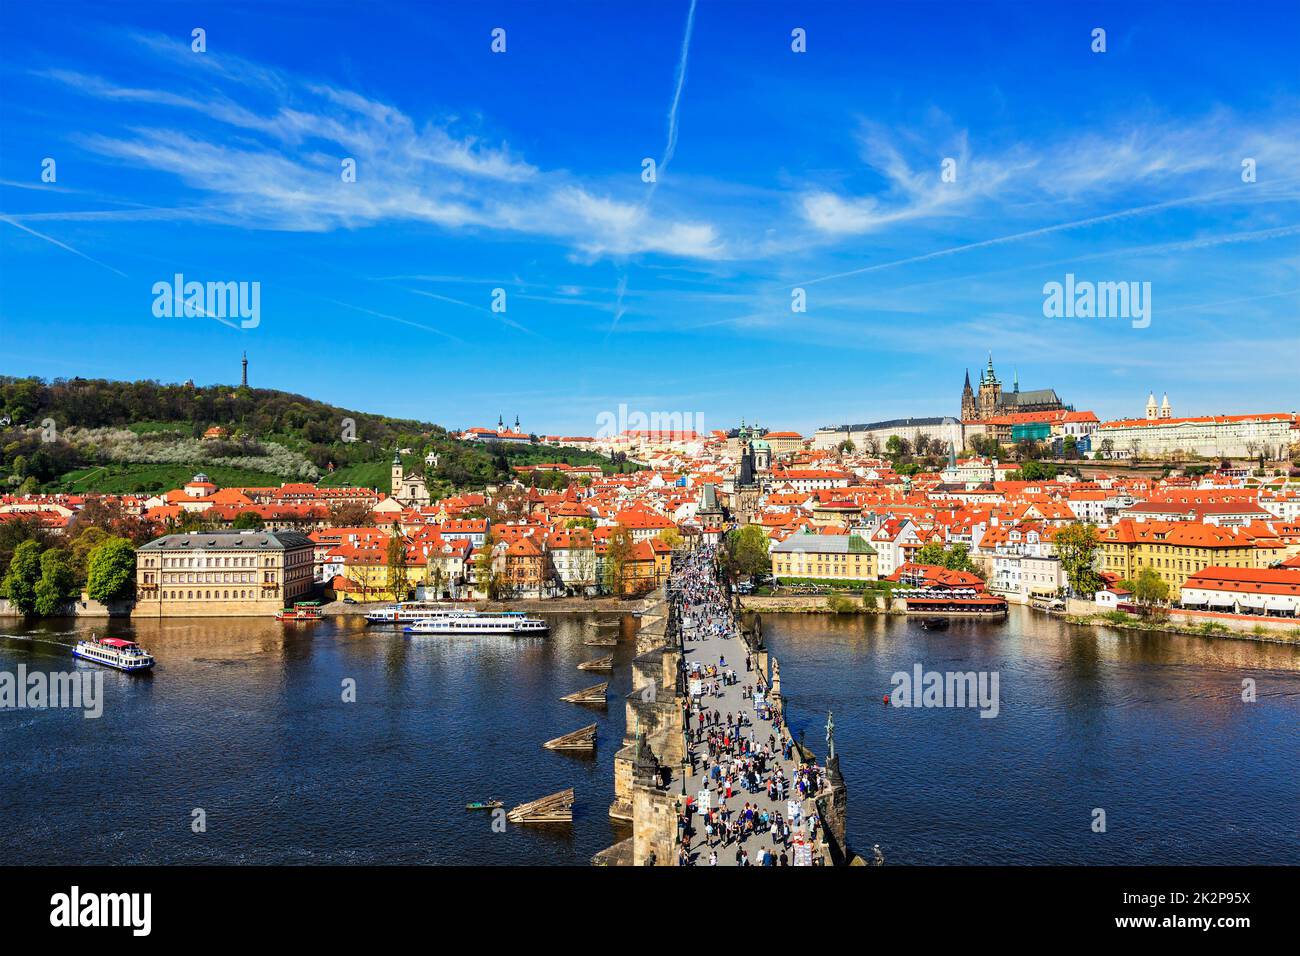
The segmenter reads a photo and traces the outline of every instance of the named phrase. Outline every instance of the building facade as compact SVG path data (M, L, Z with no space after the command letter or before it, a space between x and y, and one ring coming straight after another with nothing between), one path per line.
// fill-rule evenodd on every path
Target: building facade
M857 581L875 580L877 576L876 550L859 535L823 535L795 534L770 548L773 575L778 581L793 578L806 578Z
M313 585L313 541L302 533L287 531L236 531L171 534L145 544L137 551L137 603L132 615L146 617L193 616L244 616L267 615L309 594Z
M1189 577L1211 566L1233 569L1264 569L1281 557L1282 546L1275 541L1262 540L1244 530L1189 522L1135 521L1123 518L1112 526L1101 530L1099 543L1103 562L1102 570L1115 574L1121 580L1134 581L1144 568L1152 568L1169 587L1169 599L1178 602L1181 589Z
M1217 458L1257 458L1262 455L1266 460L1283 460L1288 457L1294 415L1287 413L1265 413L1252 415L1233 415L1178 418L1164 417L1118 420L1101 423L1094 434L1093 447L1101 449L1103 455L1112 458L1167 458L1190 457Z
M928 418L907 418L859 424L819 428L813 437L812 448L819 450L835 450L845 440L851 441L857 453L878 454L883 451L890 437L896 435L915 446L918 438L924 436L946 448L950 444L957 448L965 447L966 433L960 420L950 417L932 417Z

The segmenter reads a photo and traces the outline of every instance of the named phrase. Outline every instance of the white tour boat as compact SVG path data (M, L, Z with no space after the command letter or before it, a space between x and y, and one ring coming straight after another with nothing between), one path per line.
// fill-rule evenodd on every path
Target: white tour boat
M97 638L92 632L91 639L78 642L73 651L74 656L100 664L128 672L148 669L154 667L155 658L138 644L128 640L113 638Z
M432 635L483 634L504 634L511 635L546 634L550 627L544 620L526 617L522 612L467 612L460 614L424 619L404 628L405 633Z
M414 622L427 619L431 619L467 613L464 609L425 602L403 602L364 613L365 619L370 623L395 623Z

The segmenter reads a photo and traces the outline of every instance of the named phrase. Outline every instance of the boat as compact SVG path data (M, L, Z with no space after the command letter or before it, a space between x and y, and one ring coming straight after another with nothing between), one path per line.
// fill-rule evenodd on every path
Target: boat
M949 626L949 622L947 618L939 617L928 617L921 620L920 625L923 629L930 630L946 630Z
M80 641L73 649L73 655L79 658L128 672L146 670L154 666L156 659L136 642L115 638L98 638L93 632L89 640Z
M480 634L507 634L511 635L544 634L549 631L549 626L544 620L526 617L522 612L462 612L454 615L446 615L420 620L404 628L405 633L433 635Z
M475 801L466 804L465 810L474 810L495 809L503 807L503 802L498 800L490 799L486 801Z
M446 616L466 613L464 609L425 602L402 602L364 613L368 623L397 623L412 622Z
M295 602L292 608L282 608L276 611L275 617L279 620L285 622L305 622L318 621L322 618L319 601L308 601L306 602Z

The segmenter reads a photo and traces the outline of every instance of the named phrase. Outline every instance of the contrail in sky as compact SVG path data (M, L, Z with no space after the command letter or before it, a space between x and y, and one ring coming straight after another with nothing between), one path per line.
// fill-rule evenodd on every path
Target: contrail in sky
M676 83L673 98L668 114L668 137L665 151L660 164L660 171L666 169L675 152L678 133L678 122L677 115L685 80L690 43L697 0L691 0L676 76Z
M99 261L60 241L37 231L8 216L0 215L0 220L6 222L15 227L104 268L109 270L125 278L129 278L126 273Z
M641 207L643 215L648 211L658 183L658 175L666 170L675 153L678 135L678 110L684 86L696 5L696 0L691 0L676 75L674 93L667 117L667 139L665 150ZM623 301L627 286L627 270L623 268L620 274L614 318L605 336L606 343L625 311Z
M1225 189L1126 209L1078 220L1052 225L1014 234L966 244L910 257L810 279L796 285L804 286L874 272L903 265L926 261L963 252L1027 239L1163 210L1216 198L1232 193L1234 189Z

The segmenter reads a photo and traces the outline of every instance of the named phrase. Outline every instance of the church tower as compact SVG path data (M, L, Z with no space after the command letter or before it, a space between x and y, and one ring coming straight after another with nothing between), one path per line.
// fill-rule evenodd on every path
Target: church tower
M979 403L980 419L986 419L994 417L999 414L1002 402L1002 388L994 370L990 351L986 371L982 377L978 395Z
M974 393L970 382L969 371L967 368L965 376L965 381L961 397L961 419L964 421L970 421L978 418L978 412Z
M399 452L395 451L394 457L392 462L391 479L391 493L392 497L397 498L401 495L404 472Z
M1172 409L1166 392L1164 395L1159 414L1159 419L1168 419L1172 417Z
M1156 420L1158 416L1158 407L1153 392L1151 392L1146 403L1145 416L1146 420Z

